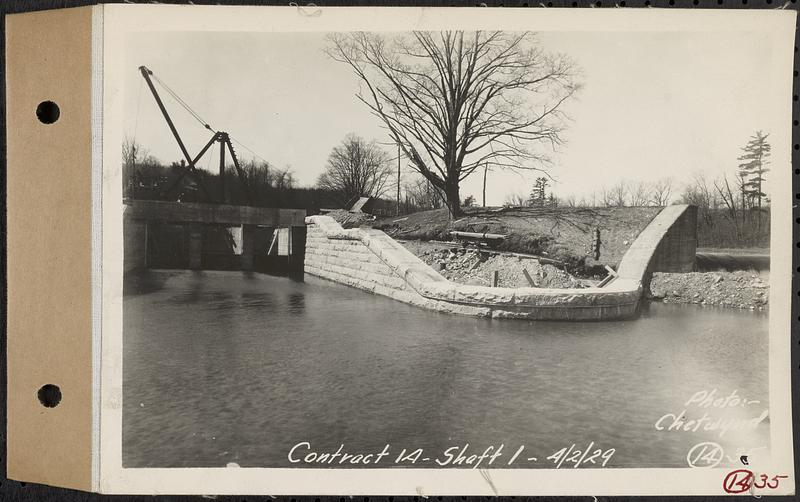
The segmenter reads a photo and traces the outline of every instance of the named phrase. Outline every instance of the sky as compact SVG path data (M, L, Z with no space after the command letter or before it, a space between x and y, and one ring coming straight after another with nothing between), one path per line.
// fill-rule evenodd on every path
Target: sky
M570 118L562 146L550 154L554 162L549 171L556 195L590 199L604 186L611 186L621 179L633 182L673 177L678 193L681 183L698 173L712 179L723 172L736 173L741 148L756 130L771 131L789 124L775 124L778 100L768 98L772 67L769 39L761 32L543 32L536 37L547 51L567 54L578 64L583 89L564 107ZM355 96L360 84L346 65L333 61L324 53L325 33L208 33L174 32L129 35L126 41L125 112L124 133L164 163L180 160L181 154L137 68L145 64L215 129L227 131L241 145L235 145L240 158L261 157L280 167L290 166L300 186L313 186L333 148L351 131L369 140L391 143L381 124ZM487 205L500 205L512 194L528 195L538 172L490 171L487 180ZM160 88L159 92L190 152L197 152L212 135ZM478 171L462 183L462 197L473 194L480 203L483 179ZM200 162L199 167L214 170L219 154L215 151ZM404 181L415 177L406 160L401 159ZM772 143L773 151L789 147ZM395 147L385 147L394 156Z

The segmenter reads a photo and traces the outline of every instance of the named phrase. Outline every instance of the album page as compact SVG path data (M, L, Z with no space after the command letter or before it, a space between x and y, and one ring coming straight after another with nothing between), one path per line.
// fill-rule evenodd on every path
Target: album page
M794 493L790 396L791 216L791 85L795 12L787 11L617 9L359 8L107 5L97 11L101 18L101 158L94 168L101 179L102 279L96 283L102 303L96 463L99 490L108 493L415 495L785 495Z

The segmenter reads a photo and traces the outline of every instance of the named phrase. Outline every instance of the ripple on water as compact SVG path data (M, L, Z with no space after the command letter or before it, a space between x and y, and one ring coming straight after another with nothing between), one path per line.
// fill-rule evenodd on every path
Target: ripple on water
M318 449L336 449L343 442L349 450L378 450L386 444L435 452L466 443L482 448L503 443L509 450L523 444L542 458L571 443L617 448L611 466L685 467L687 450L700 441L717 441L725 447L768 444L766 425L746 434L656 432L654 424L663 414L680 412L689 396L704 389L743 395L767 405L767 314L652 303L638 319L620 322L572 323L479 319L430 312L347 287L309 277L304 283L258 274L171 271L147 273L124 298L124 376L123 463L127 467L223 466L232 461L242 466L287 467L287 451L299 441L309 441ZM744 416L754 410L728 411Z

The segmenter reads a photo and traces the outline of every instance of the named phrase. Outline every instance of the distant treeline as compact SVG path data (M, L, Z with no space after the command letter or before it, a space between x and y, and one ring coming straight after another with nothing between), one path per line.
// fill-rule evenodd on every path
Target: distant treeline
M320 209L344 207L341 194L334 191L311 188L303 188L295 187L294 177L289 169L278 169L267 164L243 163L242 170L246 183L242 183L233 165L226 167L223 185L219 174L201 170L189 173L184 163L174 163L168 167L150 159L145 159L141 162L123 164L124 197L132 199L175 200L186 202L210 202L267 207L306 209L310 214L319 213Z
M770 208L764 206L760 211L756 210L749 211L749 215L743 221L741 213L736 216L739 220L735 221L728 210L699 207L698 212L698 247L731 248L749 247L770 248Z
M698 245L702 247L761 247L766 248L770 246L770 224L771 210L768 199L760 191L761 201L747 193L747 182L738 179L738 187L732 184L726 174L710 181L701 175L696 175L687 182L678 202L686 204L692 204L698 206Z
M224 200L226 204L282 208L305 209L308 214L318 214L324 209L348 209L356 202L356 198L348 198L344 191L318 188L297 187L291 170L277 168L267 163L243 162L241 166L246 183L242 183L234 165L227 166L224 178L224 199L219 174L203 170L189 174L184 163L174 163L166 167L148 155L142 161L123 163L124 197L130 199L166 200L189 202L207 202L211 200L218 203ZM374 200L369 211L379 216L395 215L397 211L396 201L382 198ZM401 214L407 214L422 209L406 200L400 206Z

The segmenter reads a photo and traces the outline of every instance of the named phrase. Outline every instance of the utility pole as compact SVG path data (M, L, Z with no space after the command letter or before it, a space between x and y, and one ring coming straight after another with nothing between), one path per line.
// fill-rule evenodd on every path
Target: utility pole
M396 207L396 215L399 216L400 214L400 189L401 167L400 154L401 150L399 140L397 146L397 184Z
M488 162L486 162L484 168L483 189L483 207L486 207L486 186L488 167Z
M225 181L225 149L227 138L227 134L221 135L220 133L219 137L220 149L219 172L219 187L220 191L219 198L220 203L224 204L226 202Z

